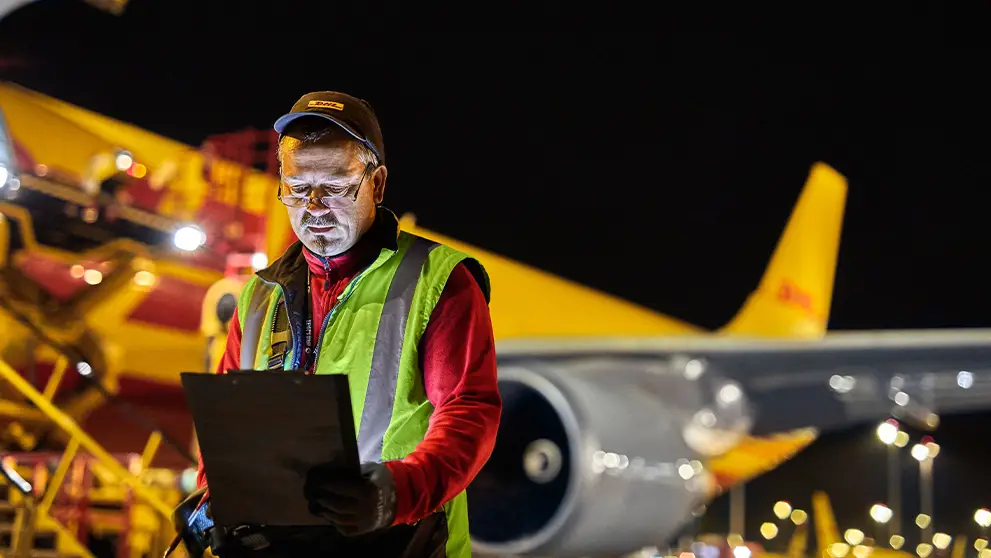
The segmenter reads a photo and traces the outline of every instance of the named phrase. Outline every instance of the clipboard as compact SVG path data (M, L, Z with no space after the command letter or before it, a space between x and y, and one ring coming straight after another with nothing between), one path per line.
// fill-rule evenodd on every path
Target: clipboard
M309 375L279 370L233 372L228 374L180 373L181 382L192 414L211 493L211 511L215 524L226 527L246 525L301 526L326 525L326 521L310 513L303 493L307 470L319 465L340 467L341 475L361 477L348 380L347 375Z

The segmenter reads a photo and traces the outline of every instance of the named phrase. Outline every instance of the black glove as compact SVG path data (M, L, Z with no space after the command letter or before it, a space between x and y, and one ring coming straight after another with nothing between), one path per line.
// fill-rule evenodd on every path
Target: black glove
M317 467L310 470L307 476L304 493L309 503L310 512L325 519L343 535L352 536L366 533L390 526L395 518L396 508L396 498L394 481L387 467L380 463L363 463L361 467L361 479L349 479L341 476L339 469Z

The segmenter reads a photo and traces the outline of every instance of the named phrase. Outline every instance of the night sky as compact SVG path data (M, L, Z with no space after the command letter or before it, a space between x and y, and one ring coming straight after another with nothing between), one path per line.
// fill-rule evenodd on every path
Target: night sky
M984 81L985 53L931 48L849 48L841 41L810 54L792 48L746 49L734 36L715 34L399 34L339 4L321 12L294 0L225 14L201 0L132 0L123 17L114 17L74 0L43 0L0 20L0 77L196 146L210 134L270 126L302 93L338 88L371 101L382 122L390 170L386 204L398 212L414 211L421 225L706 327L725 324L756 285L812 163L822 159L847 176L850 188L830 325L833 329L991 327L991 304L984 271L991 168L986 162L989 109ZM870 426L824 439L794 462L758 481L749 496L750 509L770 518L770 504L779 497L807 502L810 488L829 488L841 515L865 517L869 504L884 498L884 459ZM985 447L991 431L987 414L958 423L948 418L937 435L944 449L937 461L937 515L964 525L978 505L991 506L987 461L962 429L981 428ZM917 506L913 464L906 455L905 504ZM855 479L878 490L840 490ZM843 466L825 458L842 449Z

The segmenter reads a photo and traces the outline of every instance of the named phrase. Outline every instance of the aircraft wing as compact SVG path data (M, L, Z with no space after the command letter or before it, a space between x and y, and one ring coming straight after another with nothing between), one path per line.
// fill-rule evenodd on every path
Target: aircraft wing
M502 424L492 456L469 490L474 547L484 554L523 554L567 556L631 552L643 546L661 545L692 517L692 512L712 495L713 461L752 437L803 429L834 430L895 416L926 430L938 425L938 414L991 409L991 330L832 333L821 340L800 341L717 337L637 339L625 338L602 339L584 338L505 341L498 344L500 388L503 398Z
M831 333L819 341L801 341L705 337L700 338L569 340L525 340L505 342L499 345L500 362L509 364L536 360L561 363L592 359L604 363L609 360L638 361L646 365L701 366L719 376L723 381L737 383L753 412L752 434L760 435L813 426L821 431L841 428L894 415L918 422L921 428L935 429L933 414L991 410L991 329L848 332Z

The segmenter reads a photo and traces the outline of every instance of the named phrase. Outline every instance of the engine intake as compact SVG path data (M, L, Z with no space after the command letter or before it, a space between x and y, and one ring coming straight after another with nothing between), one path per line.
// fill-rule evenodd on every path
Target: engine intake
M662 546L692 518L691 512L705 500L711 480L685 436L700 409L711 407L711 386L674 369L641 359L581 359L570 362L532 362L500 368L500 388L503 400L502 420L493 455L468 490L471 533L475 553L494 555L588 556L598 553L619 555L649 546Z

